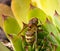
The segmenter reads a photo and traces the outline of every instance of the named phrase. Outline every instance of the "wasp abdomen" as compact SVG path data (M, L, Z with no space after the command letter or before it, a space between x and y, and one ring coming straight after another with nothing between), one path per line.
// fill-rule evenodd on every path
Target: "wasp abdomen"
M26 40L27 43L31 43L34 42L35 35L34 32L30 31L27 31L25 36Z
M34 42L34 36L30 37L26 36L26 41L27 43L31 43Z

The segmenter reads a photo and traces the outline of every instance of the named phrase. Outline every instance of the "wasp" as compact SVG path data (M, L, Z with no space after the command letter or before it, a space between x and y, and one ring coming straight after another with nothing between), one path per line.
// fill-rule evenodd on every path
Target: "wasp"
M28 44L32 44L37 41L37 37L38 25L38 19L34 17L34 18L31 19L28 24L23 23L23 26L24 24L22 31L21 29L21 33L20 31L17 36L21 37L20 36L22 32L23 32L26 27L27 29L27 30L25 34L24 38Z
M29 43L34 43L32 42L37 41L37 29L38 19L36 18L34 18L30 20L28 24L28 29L25 35L26 42Z

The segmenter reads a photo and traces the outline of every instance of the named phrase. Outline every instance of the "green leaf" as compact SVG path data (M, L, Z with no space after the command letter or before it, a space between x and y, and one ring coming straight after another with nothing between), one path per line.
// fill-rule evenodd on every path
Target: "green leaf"
M47 16L42 10L38 8L33 8L35 9L30 10L27 17L28 22L30 22L28 21L34 17L38 18L39 22L41 21L43 24L46 20Z
M12 16L13 18L13 14L11 8L4 4L1 4L0 2L0 25L3 29L3 22L2 15Z
M59 47L60 45L60 38L59 31L58 30L52 22L47 21L44 25L45 28L49 33L50 34L56 39L55 42L56 40Z
M40 0L41 6L41 7L46 13L47 14L52 15L53 17L55 10L60 14L60 0L44 0L46 1Z
M12 41L11 41L13 45L14 51L24 51L22 39L21 38L17 38L18 37L14 36L14 41L12 38ZM16 38L16 41L15 39Z
M9 34L18 34L21 30L18 23L15 18L10 17L8 16L4 21L4 28L6 33Z
M59 45L56 49L56 51L60 51L60 47Z
M53 19L56 27L60 30L60 15L56 12L54 16L52 17L55 19Z
M0 41L0 51L11 51L6 47L5 47Z
M32 47L30 46L28 46L28 51L32 51Z
M16 19L17 19L18 22L22 29L22 22L26 23L27 21L26 17L28 12L30 8L30 0L12 0L12 6L11 6L13 13L14 14Z
M4 28L7 35L7 36L13 45L14 51L24 51L22 44L23 43L20 37L17 36L18 34L21 30L18 23L15 18L10 17L6 17L8 18L5 18L4 23Z
M55 9L60 15L60 0L32 0L34 4L35 2L37 7L42 9L42 11L43 9L45 13L52 16L54 15Z

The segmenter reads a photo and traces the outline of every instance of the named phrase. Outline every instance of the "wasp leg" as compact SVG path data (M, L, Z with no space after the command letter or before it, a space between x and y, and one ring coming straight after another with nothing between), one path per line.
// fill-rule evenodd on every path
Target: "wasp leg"
M17 34L17 38L13 41L15 42L17 39L18 38L20 37L22 32L28 27L27 24L23 23L23 29Z
M43 25L39 25L36 27L41 27Z
M29 26L23 22L23 29L19 32L17 36L21 36L19 35Z

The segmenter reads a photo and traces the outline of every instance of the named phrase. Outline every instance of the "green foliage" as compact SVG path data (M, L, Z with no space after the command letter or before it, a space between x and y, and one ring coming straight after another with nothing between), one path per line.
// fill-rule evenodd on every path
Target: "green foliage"
M18 22L22 29L23 25L22 27L22 22L26 23L27 21L26 17L28 12L30 9L30 0L12 0L12 6L11 7L16 19L17 19Z
M54 15L54 11L56 10L58 10L56 11L60 13L60 8L59 10L60 6L59 8L60 4L57 2L60 0L54 0L56 1L52 0L44 0L46 1L40 0L33 0L35 1L32 0L34 2L31 3L31 0L26 0L25 1L23 0L12 0L12 7L11 5L13 13L15 17L16 18L9 17L9 16L4 19L4 29L7 35L7 36L10 40L13 45L14 49L14 51L27 51L25 50L32 51L36 51L34 50L38 51L41 50L42 51L47 50L47 48L51 51L53 50L54 51L54 45L58 46L57 47L57 51L59 51L60 49L59 50L60 44L60 26L59 19L60 15L52 17L50 17ZM39 29L39 30L42 29L44 30L40 32L38 32L37 37L37 44L34 43L33 45L30 45L26 42L25 37L25 36L27 29L23 30L22 33L20 33L20 35L17 34L20 32L21 32L21 31L23 27L23 23L22 22L24 22L26 24L28 24L31 19L34 18L34 17L38 19L38 25L42 25L41 26ZM31 4L32 4L33 6L35 2L36 5L34 6L38 6L37 7L31 6L33 7L35 8L30 8ZM50 43L52 43L52 48L50 44ZM28 46L28 48L24 48L27 46ZM53 7L54 5L54 9ZM43 10L45 11L42 11Z
M55 25L60 31L60 16L57 12L57 10L54 16L53 16Z
M13 14L11 8L6 5L2 4L1 2L0 4L0 25L3 29L3 22L2 15L12 16L13 18Z
M28 23L29 21L29 20L35 17L38 18L39 22L41 21L43 24L46 20L47 16L42 10L38 8L33 8L35 9L30 10L27 17Z
M13 43L14 49L16 51L23 51L22 42L20 38L17 38L17 35L21 30L18 23L15 18L9 17L7 17L4 21L4 25L5 31L8 37L11 41L12 45ZM15 41L15 39L16 39L16 40Z
M14 40L12 39L11 39L14 49L14 51L25 51L23 47L23 43L21 39L22 38L16 38L18 37L14 36Z
M43 9L45 13L51 16L55 15L54 14L55 9L60 15L60 0L32 0L32 3L37 6L37 7L42 9L42 11Z
M60 1L58 0L44 0L46 1L40 0L41 5L42 9L47 13L45 14L48 14L52 16L54 15L54 11L57 10L59 13L60 15ZM53 6L54 6L54 7L53 8Z
M6 48L0 41L0 51L11 51L7 48Z
M4 21L4 26L5 30L7 33L8 34L18 34L20 30L19 24L18 23L15 18L9 17L7 17Z
M54 26L54 24L50 22L46 22L44 25L45 29L46 28L50 35L52 34L52 35L56 40L58 45L60 46L60 42L59 33L58 29Z
M60 51L60 46L58 46L56 50L56 51Z

